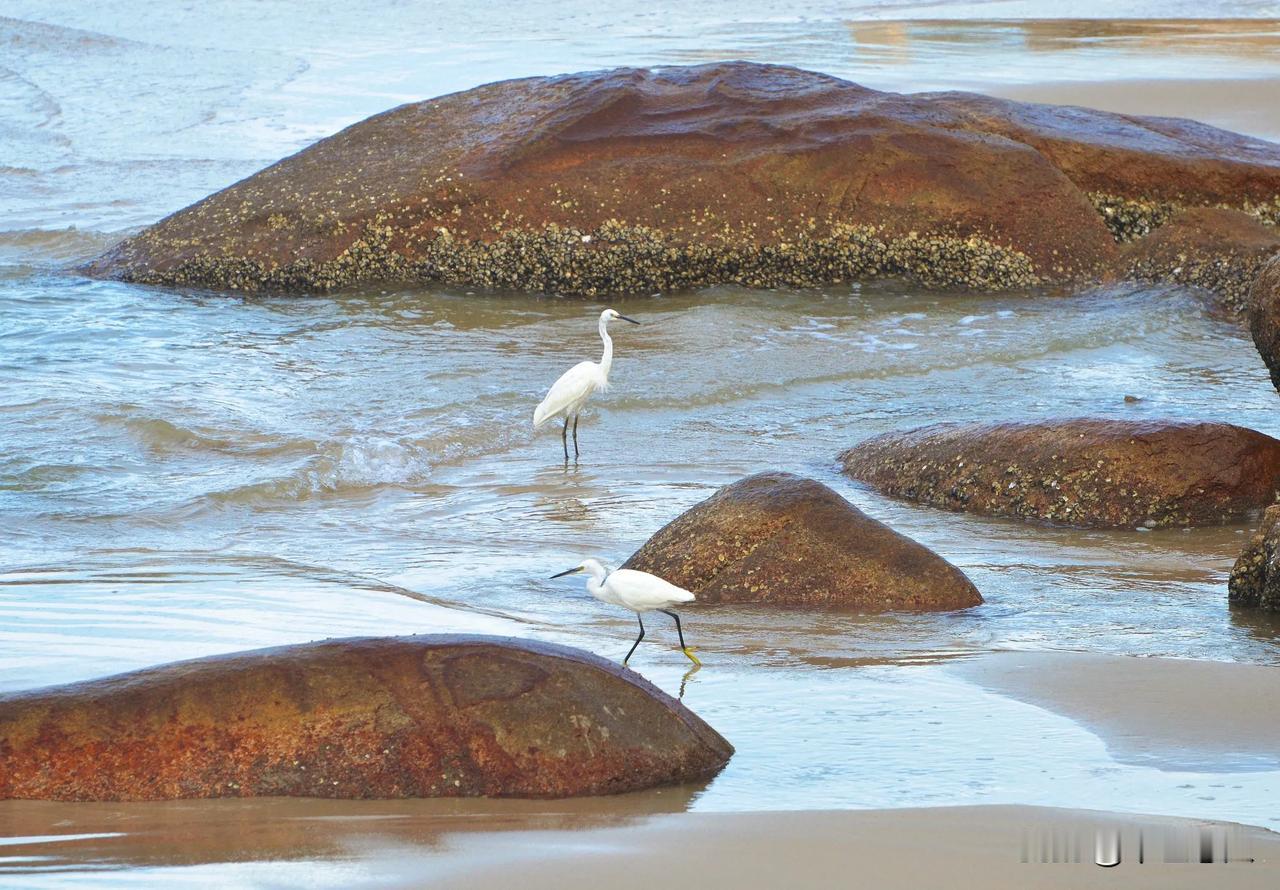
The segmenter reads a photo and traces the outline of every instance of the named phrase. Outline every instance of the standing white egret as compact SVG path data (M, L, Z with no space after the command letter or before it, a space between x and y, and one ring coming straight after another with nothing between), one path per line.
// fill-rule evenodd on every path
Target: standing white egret
M693 654L694 650L685 644L679 616L669 607L694 601L695 597L693 593L646 572L628 569L610 570L594 558L586 560L579 566L554 575L552 579L579 572L585 572L591 575L586 584L587 590L600 601L629 609L636 613L640 627L640 634L622 662L625 667L645 635L642 613L652 611L661 611L675 620L682 652L697 666L702 662Z
M604 345L601 362L583 361L568 370L555 382L534 412L533 423L535 431L548 420L560 414L564 414L564 427L562 431L562 442L566 462L568 459L567 438L570 416L573 420L573 439L575 447L575 459L579 454L577 436L578 415L593 392L607 390L613 354L613 343L607 331L607 323L614 319L621 319L637 325L639 322L621 315L610 307L601 313L599 321L599 333Z

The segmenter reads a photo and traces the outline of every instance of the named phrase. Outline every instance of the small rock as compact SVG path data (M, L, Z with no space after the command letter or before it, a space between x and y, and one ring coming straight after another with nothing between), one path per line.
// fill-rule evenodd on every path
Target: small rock
M1250 330L1256 347L1269 371L1273 385L1280 391L1280 256L1276 256L1265 265L1254 280L1250 292L1248 306L1248 315Z
M771 472L754 475L721 489L656 532L624 566L650 572L696 593L699 603L751 603L857 609L866 611L959 609L981 604L982 596L962 572L935 553L864 514L826 485L786 473Z
M1280 611L1280 505L1273 505L1265 511L1261 524L1233 566L1228 583L1229 602L1234 605L1276 612Z

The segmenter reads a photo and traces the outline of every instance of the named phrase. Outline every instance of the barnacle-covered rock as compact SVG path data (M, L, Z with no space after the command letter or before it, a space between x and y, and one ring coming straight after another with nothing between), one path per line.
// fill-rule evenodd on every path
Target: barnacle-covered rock
M1179 211L1155 231L1124 250L1128 276L1141 280L1173 282L1201 287L1214 292L1223 307L1235 313L1244 312L1251 286L1268 259L1280 252L1280 228L1265 224L1256 217L1242 211L1207 207L1197 207Z
M1280 612L1280 526L1280 504L1268 508L1259 527L1233 566L1228 583L1229 602L1236 605Z
M875 91L833 77L781 66L734 62L655 70L623 69L501 82L400 107L365 120L130 237L86 269L92 274L156 284L304 291L378 280L436 281L581 294L661 290L729 282L762 287L905 275L926 285L989 289L1111 277L1118 271L1115 239L1144 234L1182 205L1219 204L1247 209L1266 222L1280 206L1280 147L1195 123L1007 101L968 93L898 94Z
M1131 421L1084 418L1038 422L990 424L941 424L876 436L840 454L846 474L888 495L952 510L1082 527L1142 527L1189 526L1238 521L1274 502L1280 483L1280 442L1261 433L1229 424L1168 421Z

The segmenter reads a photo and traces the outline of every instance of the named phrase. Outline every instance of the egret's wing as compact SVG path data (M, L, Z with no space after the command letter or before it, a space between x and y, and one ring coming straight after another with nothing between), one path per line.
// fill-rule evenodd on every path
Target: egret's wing
M584 399L593 392L598 381L598 366L590 361L583 361L566 371L552 386L545 397L535 410L533 422L535 429L551 418Z
M693 601L695 597L693 593L670 583L654 575L636 570L621 569L611 573L607 579L607 585L613 588L628 607L642 611L666 608L679 604Z

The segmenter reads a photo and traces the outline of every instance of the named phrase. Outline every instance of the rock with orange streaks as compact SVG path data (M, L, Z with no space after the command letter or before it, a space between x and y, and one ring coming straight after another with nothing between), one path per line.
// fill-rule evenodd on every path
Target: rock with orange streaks
M0 697L0 799L110 801L265 796L348 798L458 797L557 797L608 794L709 778L729 760L733 747L693 713L635 674L599 657L557 645L497 637L429 636L341 639L180 662L103 679Z
M1190 121L1013 101L964 92L900 94L874 90L828 75L765 63L722 62L651 70L628 68L504 81L391 109L345 129L131 236L85 268L89 274L154 284L308 291L379 281L435 282L588 295L676 289L726 283L757 287L806 286L898 275L929 286L987 289L1111 280L1129 269L1116 244L1148 234L1185 207L1233 208L1274 226L1280 219L1280 146Z

